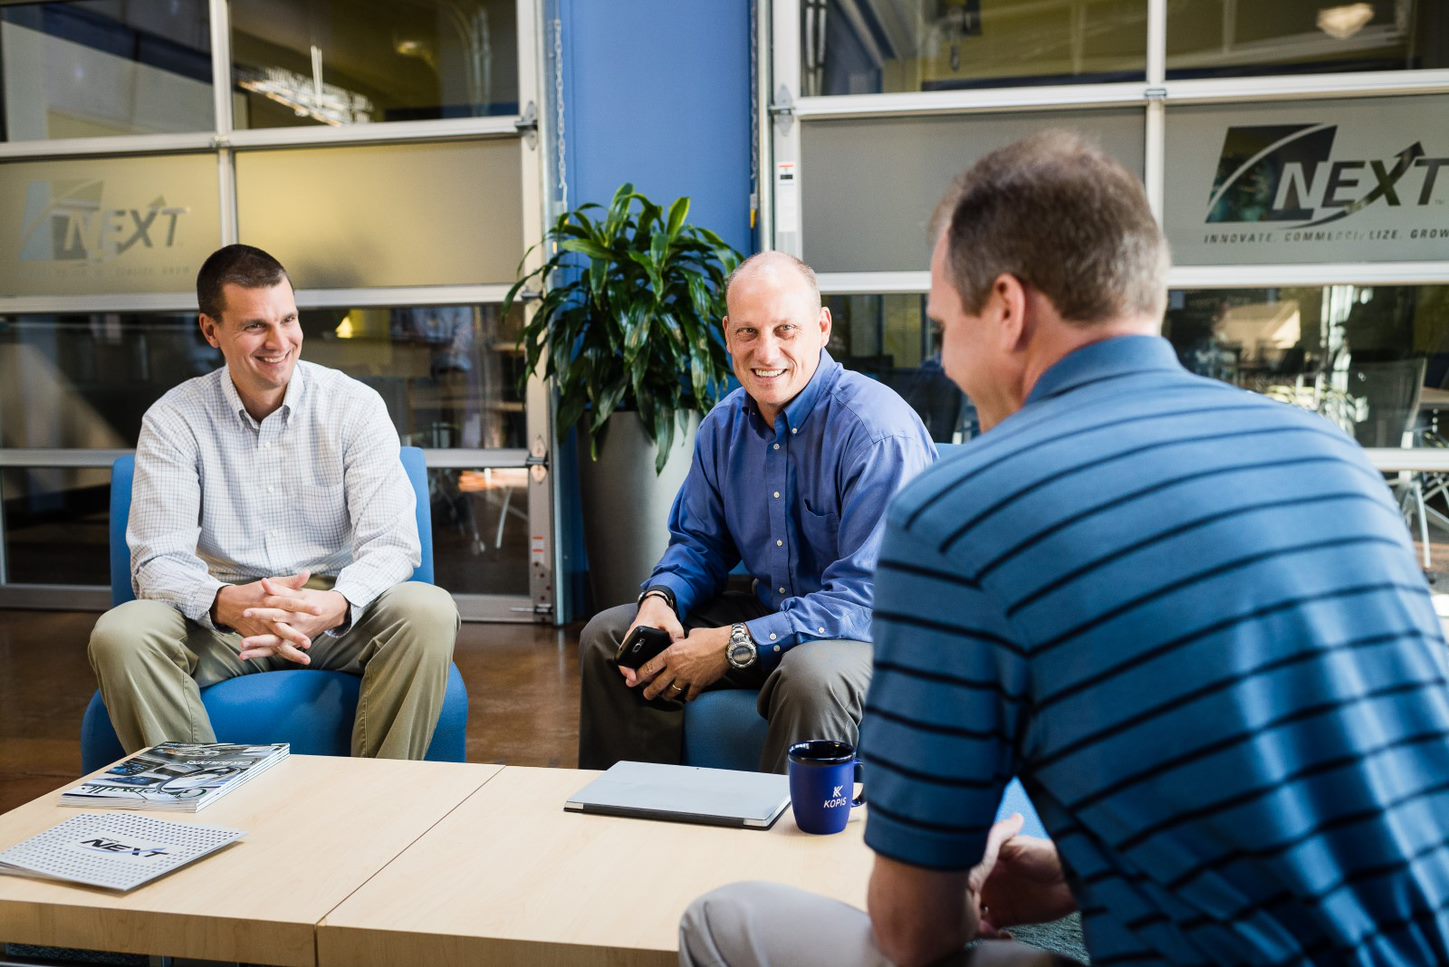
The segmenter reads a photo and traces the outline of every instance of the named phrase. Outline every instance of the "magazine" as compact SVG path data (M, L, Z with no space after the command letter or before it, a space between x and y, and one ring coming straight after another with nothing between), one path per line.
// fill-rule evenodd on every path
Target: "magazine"
M196 812L206 807L267 770L290 754L288 744L257 745L209 744L166 742L138 753L61 795L60 805Z
M177 823L134 814L98 813L79 815L0 853L0 873L66 881L121 891L131 890L234 842L244 835L242 831Z

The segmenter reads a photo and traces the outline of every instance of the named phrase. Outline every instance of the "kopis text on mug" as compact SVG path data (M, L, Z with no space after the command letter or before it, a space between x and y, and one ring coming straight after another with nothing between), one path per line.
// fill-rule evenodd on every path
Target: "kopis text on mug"
M791 745L788 754L788 769L792 809L798 827L804 832L816 834L840 833L847 825L852 807L865 803L864 788L858 798L854 794L854 785L862 780L862 767L851 744L834 740L813 739Z

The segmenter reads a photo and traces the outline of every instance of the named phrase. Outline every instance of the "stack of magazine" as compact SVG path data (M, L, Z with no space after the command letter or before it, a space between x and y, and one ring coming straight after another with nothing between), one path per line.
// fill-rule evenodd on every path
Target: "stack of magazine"
M201 810L253 779L287 757L290 747L285 743L264 745L205 744L166 742L138 753L61 795L60 805L130 809L149 809L194 812Z

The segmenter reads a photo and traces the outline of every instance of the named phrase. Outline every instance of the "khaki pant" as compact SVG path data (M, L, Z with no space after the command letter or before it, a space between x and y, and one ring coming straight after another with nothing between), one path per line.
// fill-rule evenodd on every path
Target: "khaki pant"
M727 885L698 899L685 911L680 924L679 957L680 967L769 967L773 965L809 967L892 967L875 943L871 923L866 913L841 902L775 883L753 882ZM985 941L936 963L933 967L1080 967L1079 962L1033 946L1009 941Z
M102 615L90 638L89 657L114 728L127 754L163 741L214 742L215 738L199 689L242 675L284 669L337 670L363 676L350 748L354 756L424 759L442 708L459 622L456 606L448 592L428 584L410 582L395 586L377 598L348 632L340 636L318 635L308 653L312 663L304 668L280 657L241 661L241 635L211 631L191 621L167 603L134 599Z
M851 640L818 640L800 643L784 653L780 662L768 674L757 665L742 671L731 668L711 689L732 688L760 689L756 708L769 724L760 765L761 771L785 773L789 748L794 742L825 737L858 745L858 730L871 671L872 645ZM683 703L663 697L645 703L640 690L627 688L612 660L637 610L633 604L612 608L594 616L580 637L581 682L580 769L606 769L621 759L679 764L683 754ZM769 613L752 595L730 591L699 608L684 622L685 628L718 627L757 618Z

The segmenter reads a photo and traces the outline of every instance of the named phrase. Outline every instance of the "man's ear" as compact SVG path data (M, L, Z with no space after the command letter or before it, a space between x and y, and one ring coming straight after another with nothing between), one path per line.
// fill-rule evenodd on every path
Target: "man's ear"
M219 338L216 331L219 325L218 321L213 319L204 312L199 315L199 326L204 338L214 348L220 348L219 342Z
M998 331L1003 349L1016 350L1023 346L1028 336L1028 324L1027 317L1028 299L1026 290L1020 279L1011 274L1003 273L994 281L991 294L991 301L998 317Z
M833 323L833 318L829 308L822 306L820 310L819 323L822 332L823 342L828 343L832 329Z

